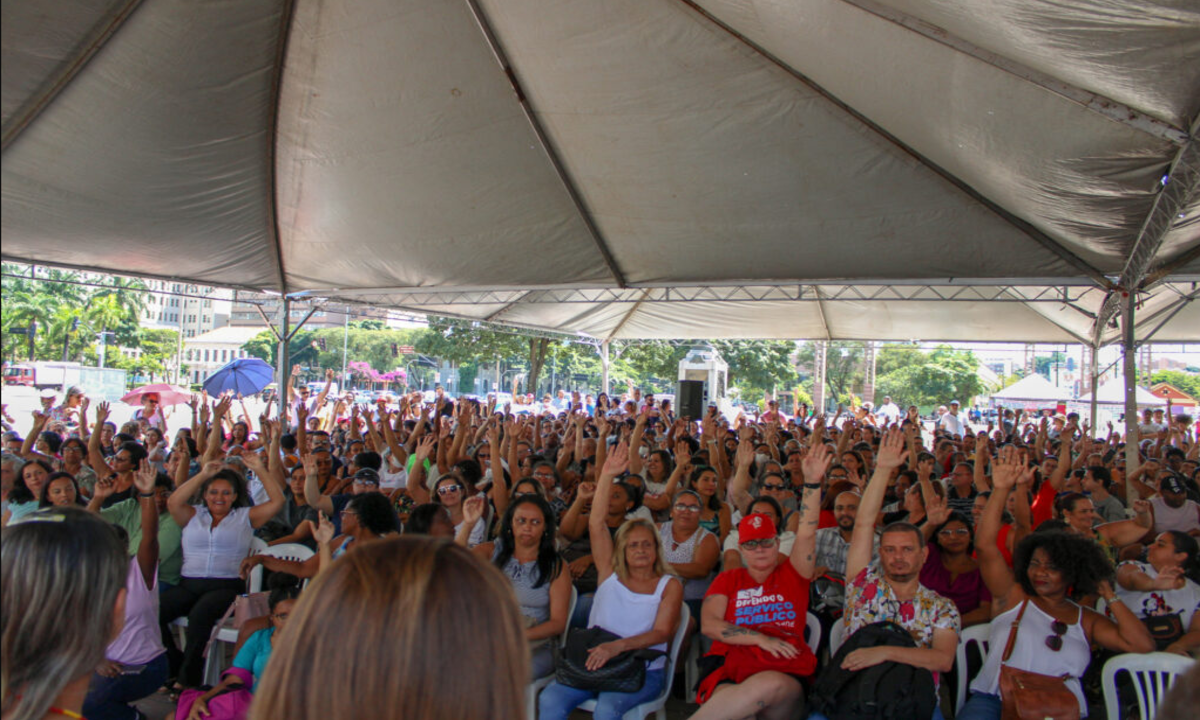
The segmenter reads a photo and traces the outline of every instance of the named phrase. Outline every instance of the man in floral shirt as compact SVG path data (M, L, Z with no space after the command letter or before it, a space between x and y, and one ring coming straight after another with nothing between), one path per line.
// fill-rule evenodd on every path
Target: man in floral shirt
M884 528L879 539L879 570L869 567L872 557L876 520L881 508L888 479L894 469L902 464L906 455L903 433L894 429L887 433L881 445L876 468L861 500L847 556L846 611L844 617L848 637L863 626L888 619L902 626L912 635L917 648L882 646L854 650L846 656L842 667L851 670L860 670L889 660L931 670L935 677L953 667L961 617L952 601L920 585L919 574L928 554L921 530L907 523L894 523Z

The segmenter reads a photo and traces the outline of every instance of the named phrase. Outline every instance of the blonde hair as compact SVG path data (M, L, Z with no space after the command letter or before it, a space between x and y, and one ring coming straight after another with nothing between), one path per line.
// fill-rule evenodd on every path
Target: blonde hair
M650 521L643 518L634 518L625 521L617 531L614 540L613 561L613 570L619 579L626 580L629 576L629 570L626 558L626 548L631 532L637 528L642 528L648 531L654 539L656 557L653 569L655 574L660 577L674 572L664 558L665 552L658 528Z
M293 720L437 718L441 720L472 720L485 717L500 720L524 720L524 692L529 673L529 653L512 586L501 572L456 544L428 537L404 535L357 546L317 578L301 596L260 683L249 716L251 720Z

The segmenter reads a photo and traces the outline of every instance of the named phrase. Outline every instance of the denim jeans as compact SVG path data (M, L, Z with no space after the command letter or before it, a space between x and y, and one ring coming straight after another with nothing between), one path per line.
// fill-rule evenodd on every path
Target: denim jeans
M997 695L979 692L975 692L970 695L955 720L1000 720L1002 713L1002 699Z
M593 716L597 720L620 720L626 711L655 697L661 692L665 678L665 671L661 669L647 671L642 689L635 693L596 692L569 687L555 682L546 687L539 696L539 720L565 720L575 708L587 700L596 699L597 703Z
M138 673L122 674L112 678L93 673L83 707L82 714L90 720L131 720L140 717L130 703L151 695L166 682L168 673L168 661L165 651L151 661Z

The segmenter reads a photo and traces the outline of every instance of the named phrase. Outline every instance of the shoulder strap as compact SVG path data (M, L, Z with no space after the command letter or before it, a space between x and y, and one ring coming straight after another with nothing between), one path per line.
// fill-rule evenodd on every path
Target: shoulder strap
M1002 658L1002 664L1008 661L1013 649L1020 622L1028 604L1028 599L1023 602L1020 610L1011 627L1006 646Z

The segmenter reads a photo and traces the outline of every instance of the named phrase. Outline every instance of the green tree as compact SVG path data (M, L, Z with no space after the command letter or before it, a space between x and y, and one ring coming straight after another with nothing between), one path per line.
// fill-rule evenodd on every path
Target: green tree
M1192 374L1175 370L1160 370L1153 373L1151 377L1152 384L1163 382L1168 383L1195 399L1200 400L1200 375Z
M890 395L898 404L927 407L946 403L955 398L966 404L986 389L977 373L979 362L973 352L956 350L943 344L930 353L908 354L910 364L899 366L882 375L877 375L876 396Z

